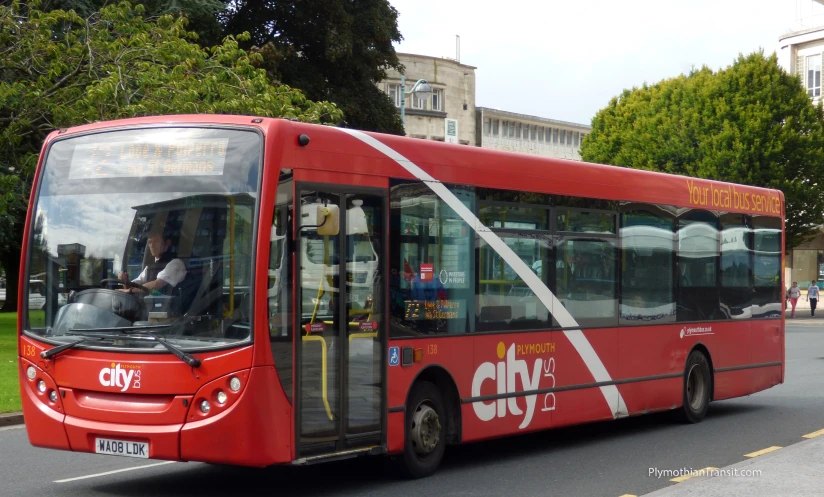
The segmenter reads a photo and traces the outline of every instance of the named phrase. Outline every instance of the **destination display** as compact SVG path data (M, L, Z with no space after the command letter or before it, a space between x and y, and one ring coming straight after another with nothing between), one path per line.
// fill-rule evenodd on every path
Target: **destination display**
M71 161L68 179L185 176L219 176L223 174L229 138L196 138L176 137L168 143L124 141L109 141L91 144L80 144L75 147Z
M462 319L466 317L465 300L405 300L405 320L411 321L440 319L444 320L453 319Z

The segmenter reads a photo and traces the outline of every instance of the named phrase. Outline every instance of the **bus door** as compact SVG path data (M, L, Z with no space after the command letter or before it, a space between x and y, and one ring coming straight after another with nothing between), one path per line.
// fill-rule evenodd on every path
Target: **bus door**
M384 376L383 347L386 326L383 309L385 259L384 254L386 193L378 189L360 189L335 186L312 186L304 184L298 187L297 204L297 262L298 292L296 304L300 333L296 343L297 368L295 408L298 459L350 451L354 453L380 446L382 441Z

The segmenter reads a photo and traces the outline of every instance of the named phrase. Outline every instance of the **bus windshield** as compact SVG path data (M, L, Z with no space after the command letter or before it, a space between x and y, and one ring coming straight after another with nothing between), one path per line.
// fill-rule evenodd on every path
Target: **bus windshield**
M253 235L262 146L257 132L215 128L165 127L100 132L56 141L48 149L30 229L27 281L38 281L37 289L29 283L29 291L43 297L29 302L23 317L26 332L57 344L85 340L77 346L167 351L158 341L132 339L139 334L161 336L180 350L230 346L251 340Z

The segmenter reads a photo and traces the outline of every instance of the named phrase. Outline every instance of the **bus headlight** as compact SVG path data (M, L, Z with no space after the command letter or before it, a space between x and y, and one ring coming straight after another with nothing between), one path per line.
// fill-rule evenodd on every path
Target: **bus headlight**
M240 379L236 377L232 377L229 384L230 388L233 392L237 392L239 391L241 387L241 383Z
M44 380L39 380L37 384L37 387L39 392L43 393L46 391L47 387L47 386Z
M29 366L26 370L26 374L27 376L30 380L34 380L36 376L36 370L33 366Z
M207 414L209 413L210 409L210 405L208 401L207 400L203 400L200 404L200 409L202 413Z
M51 402L56 403L58 399L58 396L56 391L55 390L51 390L49 393L49 398Z
M222 405L225 404L225 403L227 399L227 395L224 391L220 390L221 391L218 391L216 396L218 403Z

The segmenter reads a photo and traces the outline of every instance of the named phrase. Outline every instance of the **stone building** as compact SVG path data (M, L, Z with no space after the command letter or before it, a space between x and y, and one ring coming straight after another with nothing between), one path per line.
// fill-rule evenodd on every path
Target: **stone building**
M398 58L405 68L405 91L409 92L418 80L423 79L429 83L434 92L419 96L413 95L402 95L401 85L402 81L401 74L394 70L388 71L386 79L378 84L381 89L386 92L399 110L404 97L405 130L407 135L411 137L441 141L448 141L447 129L453 132L457 142L466 145L476 144L475 107L475 67L461 63L453 59L411 54L398 53Z
M483 107L477 107L476 127L477 145L484 148L538 155L548 157L581 160L579 150L583 139L591 130L591 126L527 115Z

